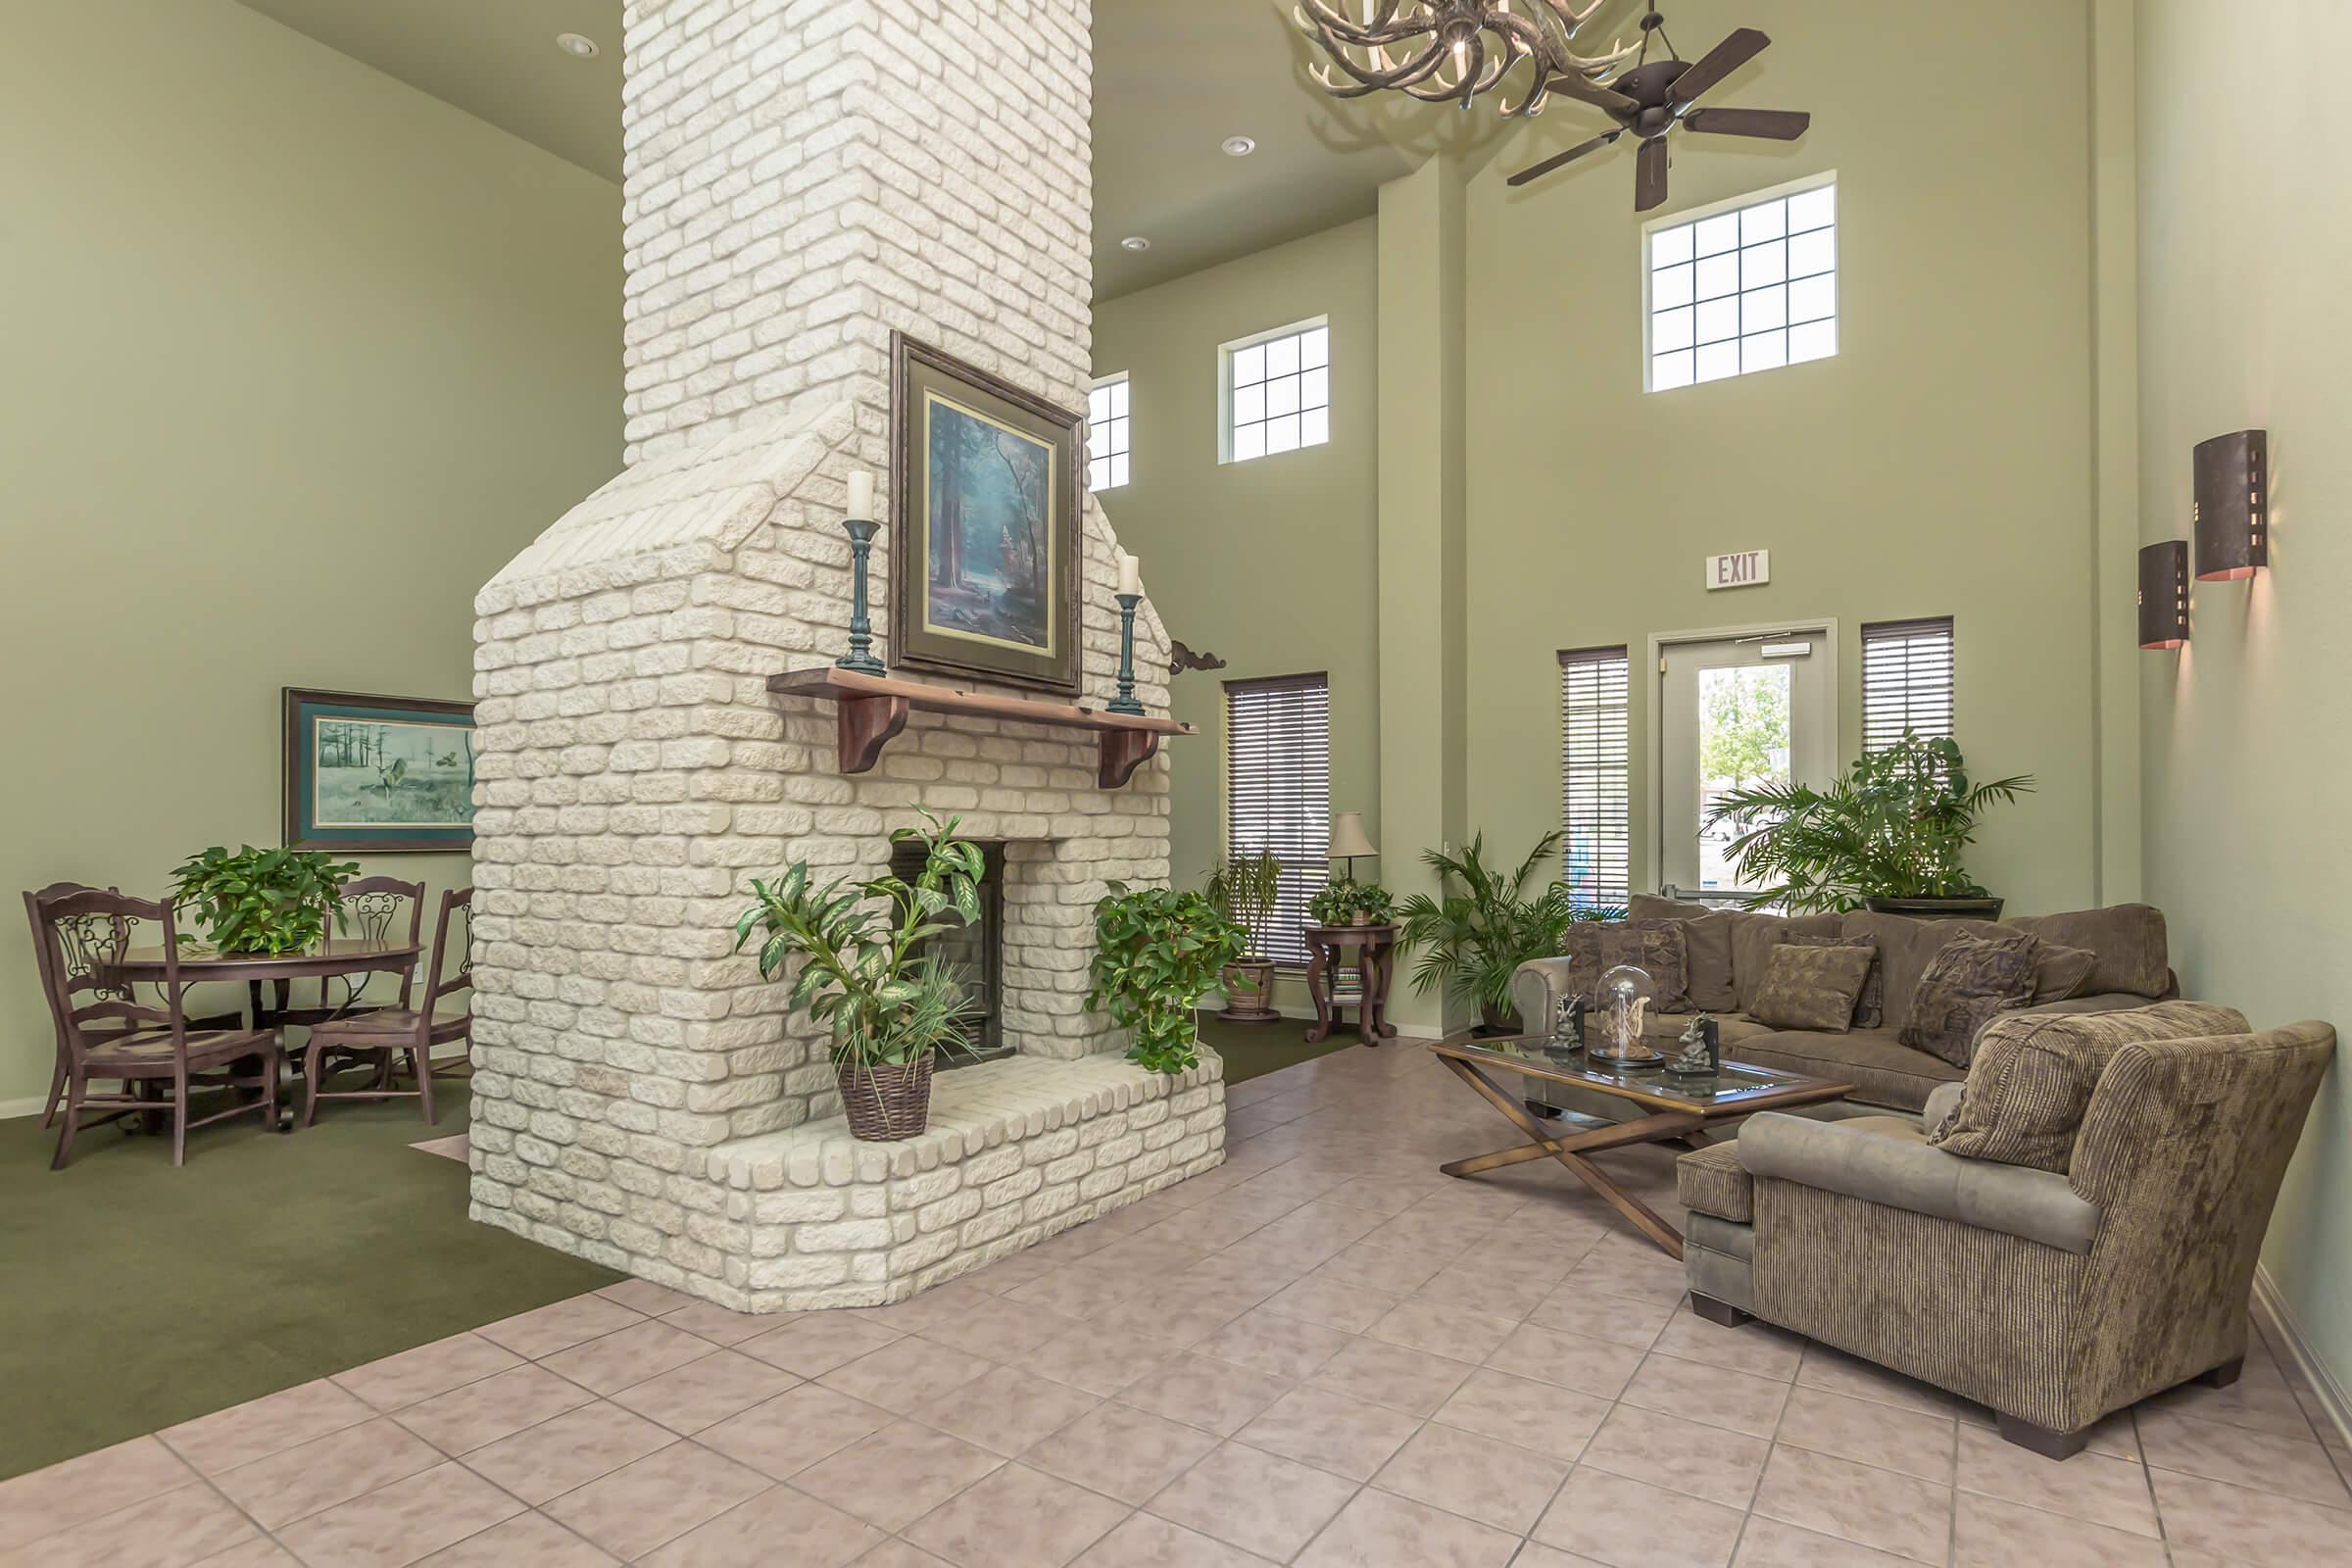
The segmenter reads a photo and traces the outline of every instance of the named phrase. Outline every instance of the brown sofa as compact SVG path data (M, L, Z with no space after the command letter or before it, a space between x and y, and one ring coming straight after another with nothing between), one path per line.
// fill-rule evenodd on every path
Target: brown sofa
M1637 895L1628 913L1632 920L1673 920L1682 926L1691 1004L1690 1010L1648 1015L1644 1035L1671 1041L1701 1011L1718 1019L1725 1055L1744 1061L1853 1083L1847 1100L1810 1112L1824 1118L1921 1112L1936 1087L1963 1079L1964 1068L1901 1043L1897 1034L1910 1017L1913 993L1936 949L1956 936L2030 932L2054 945L2092 952L2095 964L2071 995L2037 995L2032 1011L2099 1012L2140 1007L2178 993L2169 968L2162 912L2143 904L1993 922L1921 919L1861 911L1788 917ZM1841 1032L1771 1029L1741 1010L1755 995L1774 945L1787 936L1865 936L1874 941L1884 997L1882 1025ZM1525 1031L1547 1032L1565 991L1568 960L1554 957L1523 964L1513 978L1512 996ZM1544 1084L1540 1098L1560 1108L1618 1120L1630 1113L1626 1102Z

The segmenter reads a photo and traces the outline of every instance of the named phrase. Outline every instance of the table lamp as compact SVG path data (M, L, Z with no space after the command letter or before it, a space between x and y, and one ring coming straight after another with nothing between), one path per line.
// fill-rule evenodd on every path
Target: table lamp
M1360 811L1343 811L1334 818L1328 858L1347 859L1348 863L1348 881L1354 882L1353 861L1358 857L1375 858L1379 853L1364 831Z

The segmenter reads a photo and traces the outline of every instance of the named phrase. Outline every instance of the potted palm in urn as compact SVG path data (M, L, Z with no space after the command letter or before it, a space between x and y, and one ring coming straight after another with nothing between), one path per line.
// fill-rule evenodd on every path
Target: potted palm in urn
M925 810L922 829L894 829L893 843L920 842L926 851L923 866L911 884L890 873L856 885L839 878L814 887L808 863L796 862L775 882L753 881L756 903L737 920L737 952L758 932L766 933L757 955L760 974L773 979L796 956L805 960L790 990L789 1008L828 1025L836 1079L850 1130L858 1140L884 1142L915 1137L926 1128L934 1060L939 1052L968 1049L966 986L956 967L918 952L926 937L979 919L978 880L984 868L980 847L956 837L959 816L941 823Z
M1792 782L1768 784L1719 795L1709 807L1705 827L1727 826L1739 833L1726 849L1742 881L1757 891L1754 902L1799 912L1841 911L1857 907L1923 918L1999 918L2004 902L1970 876L1961 862L1984 810L2035 788L2032 774L1974 783L1954 741L1905 732L1897 743L1862 757L1824 790Z
M1244 932L1246 943L1240 956L1223 966L1221 980L1227 1003L1217 1016L1228 1022L1250 1024L1279 1022L1280 1014L1271 1003L1276 964L1266 954L1267 937L1278 901L1281 869L1279 859L1268 850L1253 853L1236 852L1208 877L1202 896L1223 916Z

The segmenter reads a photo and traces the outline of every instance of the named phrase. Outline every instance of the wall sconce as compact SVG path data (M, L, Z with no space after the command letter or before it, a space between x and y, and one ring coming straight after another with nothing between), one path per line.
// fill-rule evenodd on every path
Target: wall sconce
M2193 528L2196 545L2196 578L2201 581L2244 579L2268 564L2267 501L2267 431L2253 428L2208 439L2194 447Z
M2174 651L2185 645L2189 639L2188 579L2188 547L2185 541L2176 539L2147 545L2138 552L2138 646L2145 651Z

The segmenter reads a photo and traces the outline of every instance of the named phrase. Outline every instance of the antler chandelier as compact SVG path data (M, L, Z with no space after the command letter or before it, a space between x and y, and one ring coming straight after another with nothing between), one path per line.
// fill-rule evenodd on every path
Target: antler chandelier
M1426 102L1457 102L1466 110L1477 96L1494 90L1523 62L1534 62L1531 87L1519 104L1497 103L1504 116L1531 117L1541 112L1555 81L1574 77L1570 92L1602 76L1635 53L1635 46L1615 44L1597 56L1579 55L1572 46L1576 32L1605 2L1590 0L1580 9L1569 0L1363 0L1360 22L1338 9L1350 0L1298 0L1295 19L1329 54L1332 65L1312 67L1314 77L1336 98L1353 98L1395 89Z

